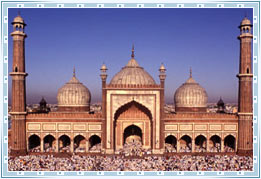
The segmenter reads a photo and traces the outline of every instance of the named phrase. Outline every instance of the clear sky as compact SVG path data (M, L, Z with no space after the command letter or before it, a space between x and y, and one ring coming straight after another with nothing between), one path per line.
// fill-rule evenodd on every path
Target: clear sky
M192 67L193 77L208 93L208 102L217 102L222 95L224 102L237 103L238 87L238 81L236 77L239 67L239 52L240 42L237 38L239 31L238 27L246 14L252 23L252 9L238 8L229 9L225 8L209 9L205 8L195 9L172 8L138 9L78 9L44 9L21 9L20 12L27 25L25 31L28 36L25 43L26 72L30 75L26 77L27 99L27 104L38 103L43 95L48 103L57 103L56 96L59 88L63 86L72 76L74 65L77 78L90 89L93 103L101 101L101 89L100 68L104 61L108 69L107 84L111 79L130 59L132 43L135 45L135 57L139 64L159 83L158 70L162 61L167 69L166 87L165 94L167 103L173 103L173 97L176 89L189 78L189 68ZM19 9L9 9L9 33L12 32L11 20L18 14ZM12 59L12 37L9 35L9 72L11 71ZM9 75L9 103L11 100L11 79Z

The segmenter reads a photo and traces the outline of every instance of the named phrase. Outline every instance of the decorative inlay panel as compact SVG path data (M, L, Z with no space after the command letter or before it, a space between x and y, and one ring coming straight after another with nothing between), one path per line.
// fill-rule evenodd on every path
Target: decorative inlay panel
M28 126L28 130L31 131L37 131L41 129L41 124L37 123L38 124L33 123L29 123Z
M73 130L79 131L84 130L86 130L86 125L82 124L74 124L73 126Z
M58 124L58 130L71 130L71 125L69 124Z
M208 130L207 129L207 125L206 124L204 125L195 125L195 127L194 127L196 131Z
M192 124L181 124L179 127L181 131L188 131L192 130Z
M165 125L165 130L176 130L174 131L178 130L178 126L176 125Z
M89 125L89 130L92 131L97 130L101 130L101 125L97 124L98 125Z
M46 130L51 131L56 130L56 124L55 123L53 124L43 124L43 130Z
M237 125L225 125L224 130L227 131L233 131L237 130Z
M210 130L213 130L211 131L216 130L222 130L222 125L220 124L216 124L214 125L210 125Z

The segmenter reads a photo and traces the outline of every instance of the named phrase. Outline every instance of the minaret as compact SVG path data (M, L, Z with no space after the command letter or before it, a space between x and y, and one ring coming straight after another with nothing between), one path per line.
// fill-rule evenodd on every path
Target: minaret
M100 76L102 81L102 117L104 122L103 123L103 127L104 125L103 129L102 142L103 140L102 144L102 148L105 148L106 146L106 126L107 126L106 123L106 97L107 99L106 92L106 80L108 75L107 74L107 70L108 70L105 64L103 64L100 70L101 72ZM107 136L107 137L111 137L109 136Z
M238 107L238 115L239 119L238 130L238 153L251 153L253 149L253 132L252 123L253 115L252 92L252 80L253 76L252 72L251 53L252 52L251 43L253 36L251 33L251 29L252 25L250 21L245 17L242 21L239 27L241 32L238 38L240 41L240 60L239 73L237 76L239 79L239 84Z
M26 122L25 124L26 117L26 96L25 77L28 75L25 72L25 49L24 51L26 34L24 32L24 28L26 25L24 21L20 15L17 15L12 23L13 27L13 32L10 34L13 38L13 69L10 75L12 78L12 109L10 113L12 122L12 135L11 133L12 138L11 143L12 141L11 148L11 155L26 155Z
M165 144L164 136L165 138L164 133L164 124L163 120L165 116L164 117L165 112L164 114L165 97L164 93L165 91L165 85L166 73L166 69L164 65L162 64L164 63L162 63L159 69L160 74L159 74L161 90L160 91L160 120L161 118L160 123L160 132L161 130L160 135L161 135L160 138L160 148L163 149L164 149L164 142Z

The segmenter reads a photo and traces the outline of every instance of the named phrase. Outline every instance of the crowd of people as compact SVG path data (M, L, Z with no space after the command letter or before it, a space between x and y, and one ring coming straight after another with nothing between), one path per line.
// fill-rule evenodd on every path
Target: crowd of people
M133 140L124 144L123 148L116 151L117 155L104 155L100 154L94 155L77 155L77 149L74 154L73 152L71 157L56 157L52 155L31 155L15 157L9 157L8 163L9 163L8 167L10 171L251 171L253 168L253 162L252 157L248 156L228 155L201 155L203 156L187 154L189 155L174 155L170 156L162 155L151 155L151 150L142 148L142 143L138 140ZM101 144L93 145L89 150L91 152L101 152ZM169 152L176 152L176 146L166 144L165 150ZM179 152L191 152L191 146L182 146ZM220 145L215 145L210 150L214 152L216 151L220 151ZM206 150L204 147L196 146L196 152L202 152ZM223 149L228 152L233 152L232 148L227 146ZM37 152L40 150L39 146L32 149L31 152ZM69 146L60 149L65 152L70 150ZM51 151L55 149L52 148L46 148Z
M9 171L251 171L253 168L253 162L252 157L248 156L228 155L208 155L200 156L186 155L164 156L150 156L150 155L139 158L133 157L127 157L123 155L104 156L102 155L85 155L87 156L75 155L74 154L69 158L58 158L51 155L33 155L21 156L13 158L9 157L8 165Z
M149 149L144 149L142 146L142 144L140 140L133 140L129 141L124 144L122 149L116 150L116 153L119 154L123 154L125 156L142 156L146 154L151 154L151 150Z

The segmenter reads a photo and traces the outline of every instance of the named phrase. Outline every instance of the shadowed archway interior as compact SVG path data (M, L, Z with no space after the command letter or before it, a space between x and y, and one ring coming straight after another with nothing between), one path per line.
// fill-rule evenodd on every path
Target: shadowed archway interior
M142 142L142 131L138 126L134 125L132 125L128 126L126 129L125 127L124 134L124 143L129 142L131 142L137 140Z

